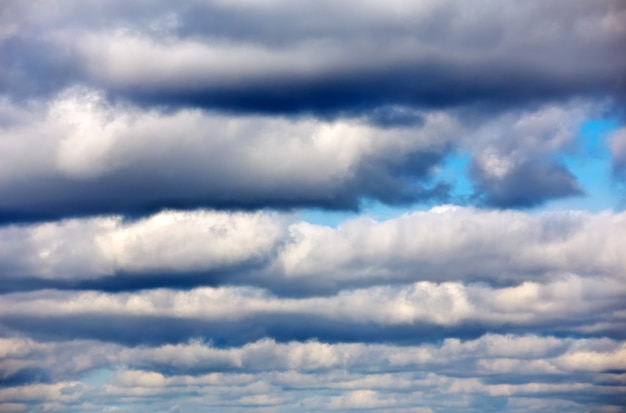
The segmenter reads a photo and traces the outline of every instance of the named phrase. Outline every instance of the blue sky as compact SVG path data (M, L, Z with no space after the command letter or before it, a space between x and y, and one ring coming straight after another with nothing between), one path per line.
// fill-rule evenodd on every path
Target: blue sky
M578 139L579 150L572 156L566 157L565 161L574 172L585 189L587 195L581 200L570 200L568 204L556 204L557 208L580 209L596 212L608 209L618 210L623 209L620 198L620 192L617 187L617 183L611 176L611 154L607 144L608 137L619 128L619 123L614 120L601 120L593 119L584 123L581 128Z
M623 412L626 404L626 260L626 129L624 122L626 55L626 6L618 0L509 1L237 0L178 1L64 0L29 2L8 0L0 8L0 412L401 412L424 413L487 412Z

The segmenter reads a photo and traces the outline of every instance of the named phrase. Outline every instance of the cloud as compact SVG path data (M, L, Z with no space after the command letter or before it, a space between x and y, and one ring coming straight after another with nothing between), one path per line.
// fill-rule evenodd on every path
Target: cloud
M326 341L383 341L410 342L436 339L449 334L461 337L474 337L488 332L509 329L534 333L600 335L623 338L623 322L620 317L625 290L621 280L585 278L569 276L544 284L527 282L511 287L497 288L448 282L439 284L424 281L395 287L385 286L343 291L333 297L281 298L251 287L196 288L188 291L154 290L115 294L84 291L78 292L44 291L8 294L0 296L0 318L5 326L29 334L39 334L43 337L77 337L133 343L142 342L176 342L198 336L230 345L271 337L281 341L315 339Z
M0 242L0 259L5 288L87 288L91 287L118 290L142 288L157 285L184 286L190 283L221 283L229 274L234 278L270 259L284 236L288 217L266 213L190 212L166 211L152 217L133 222L123 221L121 217L106 217L49 223L28 227L6 227L0 230L4 236Z
M626 404L625 254L626 214L610 208L608 180L619 187L626 175L626 146L619 109L626 101L626 7L619 0L556 0L552 1L372 0L182 0L175 5L166 0L0 1L0 407L0 412L206 412L289 412L366 411L419 413L492 412L621 412ZM348 218L332 227L298 219L312 214L324 224L329 210ZM575 207L593 204L594 212L556 210L566 203Z
M198 106L246 112L283 113L306 112L324 115L373 109L382 103L426 107L446 107L469 104L512 105L580 96L624 98L624 91L620 79L625 67L623 44L626 35L620 23L625 12L619 2L611 0L594 2L560 1L550 4L483 1L473 6L457 1L410 3L398 0L384 8L374 2L322 2L300 1L287 5L282 2L238 3L186 1L174 8L159 0L130 6L122 2L96 2L88 8L75 1L61 9L55 2L32 5L5 38L3 47L11 60L22 64L4 69L5 87L14 95L34 93L79 83L102 88L114 95L149 105ZM39 79L35 86L27 86L30 79ZM50 76L35 76L45 70Z
M626 179L626 129L622 128L612 133L609 139L609 145L612 157L612 161L613 173L615 177L621 180Z
M474 183L477 202L500 208L531 207L539 205L549 200L584 195L584 190L575 177L560 159L576 150L576 140L584 118L598 109L580 103L566 108L562 106L548 105L539 110L526 112L522 114L505 114L481 128L473 139L466 143L474 154L468 173Z
M4 220L23 219L48 219L67 216L104 213L142 214L168 207L187 209L202 206L245 208L314 206L357 209L362 199L374 199L394 204L445 198L445 184L430 181L433 169L448 154L456 121L444 113L423 114L423 125L415 129L380 129L359 121L324 122L310 118L292 119L254 116L234 117L194 110L165 113L109 104L97 92L80 90L68 92L44 107L35 116L28 107L18 110L9 105L6 111L14 122L3 128L0 188L0 213Z
M620 251L625 231L623 213L552 212L534 216L512 211L488 211L450 206L443 206L380 222L365 218L350 220L335 228L295 221L292 215L266 212L166 211L137 221L126 221L116 216L67 220L61 222L4 227L0 229L0 267L3 273L3 292L55 287L62 289L98 289L111 292L153 287L183 288L196 286L245 285L267 288L277 294L289 296L332 295L344 288L424 281L441 282L449 281L482 282L497 286L513 285L530 280L541 282L554 280L564 274L571 273L584 277L602 276L619 279L626 266Z
M532 398L540 406L559 401L576 407L581 398L587 398L586 404L599 397L619 399L619 391L614 387L624 376L609 372L620 365L624 350L623 343L607 339L585 339L489 334L473 340L446 339L442 343L400 347L384 344L329 344L317 342L302 342L277 343L271 340L263 340L240 347L222 349L197 341L176 345L129 347L85 341L39 343L31 340L2 340L0 349L22 347L20 353L3 351L7 365L41 363L58 379L81 372L102 371L102 366L118 366L113 370L107 370L100 385L60 381L55 385L35 383L9 387L3 395L4 401L23 402L46 395L48 401L53 394L62 407L89 401L97 405L117 397L124 404L151 399L165 405L174 397L186 396L186 403L198 403L197 396L210 405L237 401L240 405L277 405L284 409L293 408L296 395L305 390L316 390L319 396L307 399L318 408L344 409L372 405L395 409L404 407L425 411L442 397L462 403L463 398L481 397L495 404L502 395L511 396L509 403L518 398ZM607 360L606 364L597 364L596 359ZM467 369L472 369L473 375L468 378ZM596 383L588 383L591 376ZM552 396L561 393L555 401Z
M0 219L4 221L47 220L67 217L100 214L144 215L167 208L190 209L201 207L243 209L312 207L355 210L368 200L392 205L429 204L453 201L452 188L454 183L438 178L437 173L452 153L471 152L474 166L469 176L476 181L474 198L490 204L508 207L527 207L561 197L582 194L583 190L572 174L561 165L547 159L558 156L573 146L583 114L596 110L593 105L579 103L563 107L547 106L529 111L508 112L488 119L470 121L463 113L390 109L405 116L418 116L419 122L399 127L383 126L385 112L377 112L378 119L363 117L326 121L309 117L235 116L192 109L168 112L109 102L97 91L79 88L67 90L50 102L37 101L22 106L6 99L0 107L0 129L3 133L0 143Z
M532 161L512 166L503 165L506 172L499 176L474 164L471 173L478 188L477 193L484 203L490 206L507 208L516 207L530 207L538 205L549 199L555 199L583 195L583 192L575 178L563 165L551 162Z

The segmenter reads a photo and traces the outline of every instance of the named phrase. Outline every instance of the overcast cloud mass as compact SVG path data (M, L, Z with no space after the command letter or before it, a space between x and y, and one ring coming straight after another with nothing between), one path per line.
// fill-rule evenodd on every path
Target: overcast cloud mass
M619 0L385 0L186 0L175 2L160 0L0 0L0 412L337 412L360 411L429 413L484 412L626 412L626 2Z

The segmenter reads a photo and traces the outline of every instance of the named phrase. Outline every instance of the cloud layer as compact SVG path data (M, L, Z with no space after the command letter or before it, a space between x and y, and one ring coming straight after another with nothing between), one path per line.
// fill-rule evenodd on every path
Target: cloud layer
M278 294L287 296L334 294L346 287L363 287L417 281L445 282L449 281L480 282L496 286L514 285L527 281L552 281L565 274L575 274L582 277L607 277L619 279L626 270L626 261L621 253L621 242L626 236L626 218L623 213L552 212L534 216L512 211L488 211L451 206L440 206L424 212L416 212L381 222L366 217L350 220L335 228L295 221L292 215L272 213L234 213L211 211L176 212L166 211L142 220L127 222L118 217L79 219L51 223L4 227L0 231L0 242L5 246L0 265L5 275L5 292L48 286L69 289L89 287L127 289L144 287L247 285L268 289Z
M367 110L385 103L425 107L444 107L476 103L515 105L540 100L587 96L624 97L623 74L626 68L623 24L624 8L620 1L564 1L523 4L486 0L470 5L457 0L416 3L400 0L384 3L365 1L334 2L305 0L296 2L268 1L257 2L185 1L175 8L163 1L142 2L132 5L118 1L89 4L48 2L25 5L9 2L4 18L12 23L3 32L3 50L16 63L3 69L6 87L17 95L47 92L75 82L91 84L147 105L195 105L239 111L284 113L306 111L322 114ZM51 74L35 83L27 82L43 72Z
M626 7L622 1L407 0L235 0L185 1L55 0L32 2L9 0L0 3L0 412L285 412L368 411L428 413L481 412L624 412L626 393L626 213L622 211L626 173L626 139L623 108L626 98Z
M100 92L76 87L49 101L18 105L7 100L0 109L5 122L0 122L1 138L0 219L25 221L100 214L144 215L165 208L190 209L200 207L247 209L270 207L282 209L309 207L356 210L366 201L376 201L391 205L430 204L453 201L510 208L535 206L548 200L584 194L584 189L559 158L560 154L574 151L584 112L594 112L594 104L578 102L562 107L553 105L502 114L483 120L469 119L461 112L413 111L405 112L419 120L415 124L390 127L372 123L365 117L329 121L310 117L235 116L195 109L167 112L108 102ZM469 153L473 159L466 176L474 181L474 192L461 196L453 192L456 177L443 178L437 174L453 155Z
M621 213L552 212L533 217L523 213L490 211L444 206L382 222L360 218L333 228L295 221L292 216L273 213L181 212L169 211L131 223L112 217L6 227L0 233L6 254L1 258L6 290L0 297L0 318L5 336L0 343L3 379L7 387L0 394L5 405L20 411L40 402L52 409L82 411L103 409L108 400L119 399L118 407L132 409L134 403L156 403L166 409L176 405L196 412L206 405L264 406L273 411L288 411L300 405L313 411L371 408L414 411L496 410L539 410L556 406L576 410L623 404L625 307L624 259L620 251L626 221ZM451 399L451 406L436 400Z
M484 407L489 411L504 407L517 412L546 396L576 391L578 401L592 401L599 396L619 402L624 398L616 389L624 382L623 374L599 373L608 366L623 366L624 345L609 339L572 340L552 337L499 335L490 334L474 340L447 339L440 344L403 347L375 344L324 344L316 341L280 343L270 340L263 340L225 350L197 341L174 345L129 347L85 341L45 343L28 340L6 340L1 345L7 361L4 375L15 369L46 366L56 377L65 380L57 384L41 384L6 388L0 395L3 400L13 400L17 404L49 399L49 405L64 404L83 409L99 409L108 400L121 396L130 403L152 400L172 407L171 396L185 389L187 396L183 406L192 410L203 404L213 406L236 404L279 410L297 407L298 394L315 389L319 395L305 398L302 403L312 410L337 410L386 407L403 411L436 411L419 405L426 404L438 410L449 411L462 406L472 409L471 403L476 396L493 399L493 405ZM91 369L107 368L112 365L125 366L108 374L101 388L97 389L66 379ZM574 402L558 402L547 406L574 407ZM517 376L513 382L506 378L509 373ZM551 384L541 383L546 376L551 378ZM466 376L469 368L475 377ZM597 382L588 383L593 376Z

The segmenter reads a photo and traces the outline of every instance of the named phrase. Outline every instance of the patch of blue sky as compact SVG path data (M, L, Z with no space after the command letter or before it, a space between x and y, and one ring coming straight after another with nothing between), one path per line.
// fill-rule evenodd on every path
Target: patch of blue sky
M473 189L472 183L468 177L468 167L470 160L470 154L457 154L449 155L443 164L434 170L430 179L425 184L426 187L440 183L444 183L450 185L450 199L443 203L460 204L464 204L466 199L471 196ZM412 211L423 211L428 210L440 203L438 199L433 201L419 202L406 206L390 206L377 201L367 201L363 204L361 214L372 218L379 221L395 218L403 215Z
M446 182L452 185L451 197L454 199L470 197L474 189L471 181L468 176L469 170L469 164L471 157L469 153L455 153L447 157L446 162L439 169L436 173L435 179Z
M407 206L393 206L387 205L378 201L368 201L363 202L359 211L329 211L321 209L305 209L298 212L297 219L308 223L336 228L343 222L360 217L368 217L378 221L382 221L398 217L413 211L430 209L432 205L428 205L419 203Z
M616 120L604 120L592 119L583 123L577 136L574 150L560 155L559 160L575 175L585 194L581 196L577 196L551 201L543 206L535 208L535 210L583 210L594 213L605 210L618 209L620 205L620 196L611 177L611 155L606 143L610 134L618 128L619 124Z
M113 370L106 368L100 368L89 372L89 373L81 378L81 381L91 387L96 388L100 387L106 383L106 382L113 373Z
M336 228L343 222L360 217L368 217L378 221L382 221L392 219L414 211L425 210L429 209L434 205L419 203L406 206L392 206L376 201L369 200L363 202L359 211L330 211L319 209L304 209L298 212L296 216L297 219L308 223Z
M352 211L330 211L322 209L314 209L308 208L299 211L296 216L297 220L304 221L316 225L328 226L335 228L341 223L347 220L355 217L362 213L358 212Z

